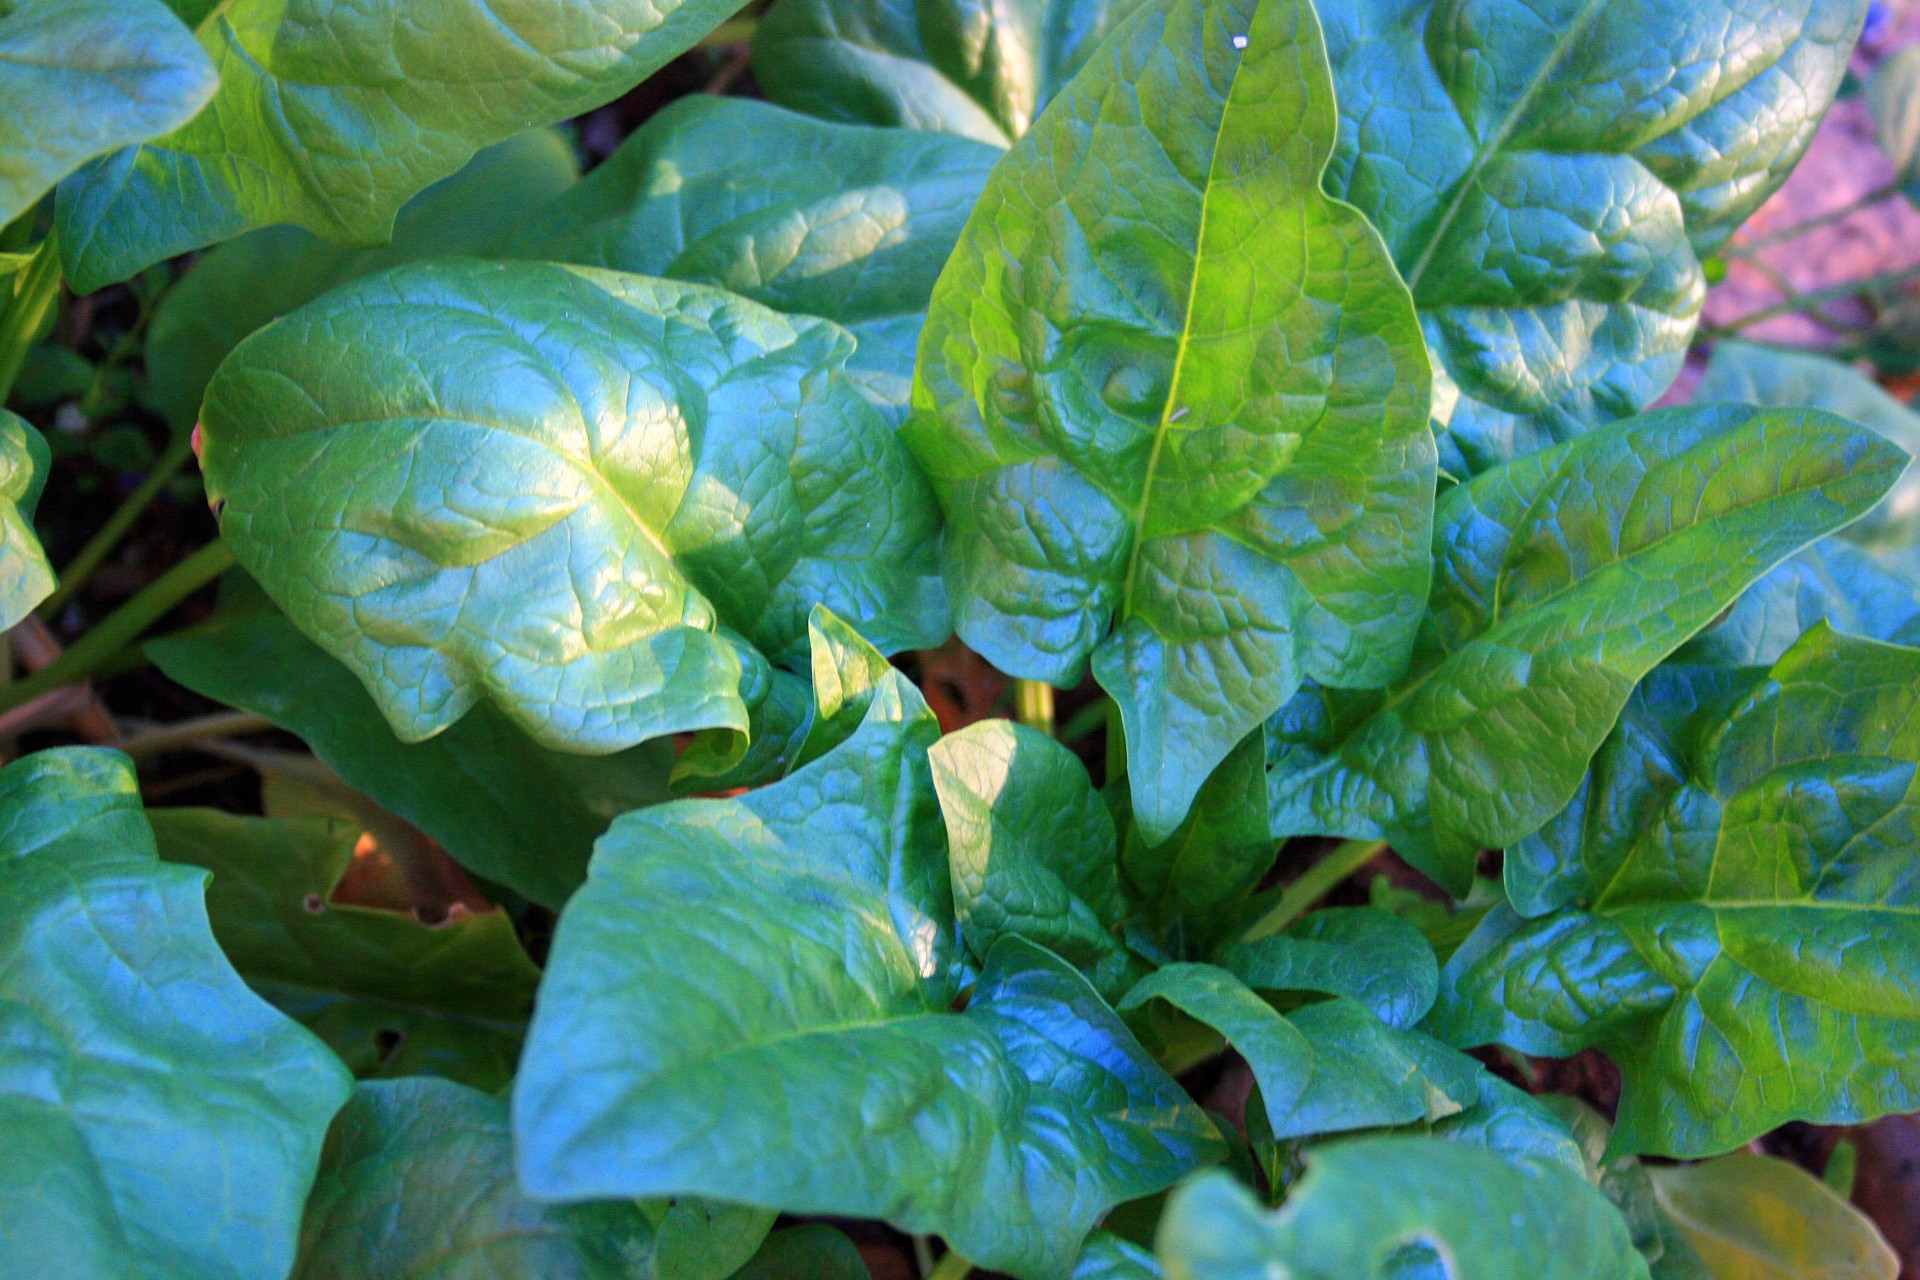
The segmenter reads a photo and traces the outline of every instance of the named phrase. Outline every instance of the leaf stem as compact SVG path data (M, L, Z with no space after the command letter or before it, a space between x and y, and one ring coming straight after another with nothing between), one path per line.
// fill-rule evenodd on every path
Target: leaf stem
M4 405L12 390L28 350L59 298L61 279L56 237L51 233L35 248L31 261L15 276L12 290L0 319L0 405Z
M1388 849L1386 841L1350 840L1342 843L1313 865L1296 881L1285 889L1274 906L1245 931L1241 940L1250 941L1281 931L1306 914L1311 907L1346 878Z
M53 618L64 604L72 598L119 543L159 493L182 468L191 453L191 432L178 431L145 479L126 498L103 525L66 567L54 592L40 607L41 616Z
M972 1263L956 1251L949 1250L926 1276L924 1280L963 1280L972 1270Z
M1728 258L1749 258L1766 248L1791 241L1812 231L1839 221L1902 193L1902 185L1898 182L1890 182L1854 200L1805 220L1727 248L1721 256Z
M1052 737L1055 731L1055 689L1047 682L1021 679L1015 682L1015 712L1018 722Z
M161 576L86 633L55 660L26 679L0 689L0 713L51 690L88 679L122 653L152 625L234 563L233 554L224 542L215 540Z
M1866 277L1839 285L1799 294L1795 298L1748 313L1724 325L1701 329L1696 336L1700 341L1709 341L1736 335L1747 327L1778 316L1808 311L1827 302L1846 299L1881 288L1907 283L1920 275L1920 265Z
M276 727L271 721L254 713L241 710L227 710L177 722L155 725L129 737L119 745L129 756L153 755L197 745L209 738L225 738L268 731Z

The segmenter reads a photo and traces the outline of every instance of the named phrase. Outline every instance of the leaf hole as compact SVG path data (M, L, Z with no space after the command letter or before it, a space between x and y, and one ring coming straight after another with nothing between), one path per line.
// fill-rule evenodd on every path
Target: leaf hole
M303 900L302 906L310 914L319 915L326 909L326 903L318 893L309 893Z

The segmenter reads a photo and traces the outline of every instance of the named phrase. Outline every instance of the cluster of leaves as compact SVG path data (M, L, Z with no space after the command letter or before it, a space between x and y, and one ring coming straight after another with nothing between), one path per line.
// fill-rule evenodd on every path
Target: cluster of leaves
M1697 405L1653 410L1692 342L1709 258L1793 167L1840 82L1865 0L1012 0L778 0L756 25L752 69L771 102L701 96L671 104L584 178L555 123L619 96L729 18L734 1L0 0L0 217L16 240L0 352L7 381L64 281L85 292L215 243L160 300L145 349L153 402L198 438L223 541L188 590L237 559L213 620L145 646L172 680L299 736L313 757L257 750L270 816L142 807L131 761L102 748L47 749L0 775L0 1256L24 1276L232 1278L864 1276L844 1234L777 1218L879 1219L1018 1280L1216 1278L1890 1276L1873 1230L1810 1176L1735 1149L1788 1120L1848 1123L1920 1105L1920 483L1905 473L1920 421L1842 367L1722 344ZM953 633L1010 676L1071 687L1090 672L1113 706L1105 785L1042 728L992 719L947 734L890 658ZM335 898L367 828L384 814L411 822L507 905L420 915ZM56 587L31 525L49 454L33 426L0 414L0 625L18 623ZM1603 1051L1624 1075L1618 1120L1510 1085L1466 1049ZM1327 883L1388 845L1453 900L1307 911ZM1243 1121L1207 1112L1175 1077L1233 1050L1254 1079ZM1339 836L1317 891L1268 885L1281 840ZM520 923L558 913L540 964Z

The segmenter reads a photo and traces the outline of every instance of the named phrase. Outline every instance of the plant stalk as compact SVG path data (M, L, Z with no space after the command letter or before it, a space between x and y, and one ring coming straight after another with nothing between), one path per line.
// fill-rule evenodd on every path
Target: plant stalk
M962 1280L973 1270L970 1261L956 1251L949 1250L926 1276L925 1280Z
M1020 723L1050 736L1054 736L1056 719L1054 687L1045 682L1021 679L1015 682L1015 706L1016 718Z
M56 237L50 233L34 251L32 259L16 276L10 298L0 319L0 406L4 405L12 390L29 348L58 301L61 279Z
M272 721L249 711L229 710L171 723L155 725L120 742L120 749L130 756L154 755L196 745L210 738L225 738L263 732L277 727Z
M1800 294L1794 298L1744 315L1724 325L1702 329L1697 335L1698 340L1709 341L1734 336L1750 326L1779 316L1809 311L1827 302L1843 300L1881 288L1907 283L1920 276L1920 268L1910 267L1897 271L1877 274L1842 284Z
M1296 881L1285 889L1274 906L1245 931L1241 940L1250 941L1281 931L1301 917L1331 890L1359 869L1388 849L1386 841L1350 840L1342 843L1313 865Z
M52 618L80 589L104 560L109 556L159 493L180 472L191 453L191 432L178 431L146 477L128 496L67 566L56 589L38 609L42 616Z
M1891 182L1873 190L1853 201L1794 224L1727 248L1721 256L1728 258L1749 258L1764 249L1796 239L1810 232L1843 220L1856 213L1902 193L1902 185L1898 182Z
M216 541L205 546L161 576L86 633L55 660L22 681L0 688L0 713L8 710L51 690L88 679L122 653L152 625L234 563L233 554L224 542Z

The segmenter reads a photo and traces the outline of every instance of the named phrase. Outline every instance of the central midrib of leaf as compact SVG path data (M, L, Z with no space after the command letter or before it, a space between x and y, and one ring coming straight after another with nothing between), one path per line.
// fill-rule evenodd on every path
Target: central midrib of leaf
M1221 139L1226 132L1241 69L1245 64L1244 52L1236 61L1222 100L1222 109L1211 147L1198 220L1199 232L1167 398L1162 408L1148 462L1140 496L1133 515L1133 539L1122 589L1121 619L1132 615L1146 520L1154 488L1157 470L1178 403L1193 321L1194 304L1208 240L1210 197L1213 189Z
M1435 254L1487 164L1500 153L1537 95L1607 0L1587 0L1575 19L1560 36L1516 103L1476 154L1466 173L1457 186L1418 259L1406 278L1408 290L1418 298L1418 287Z

